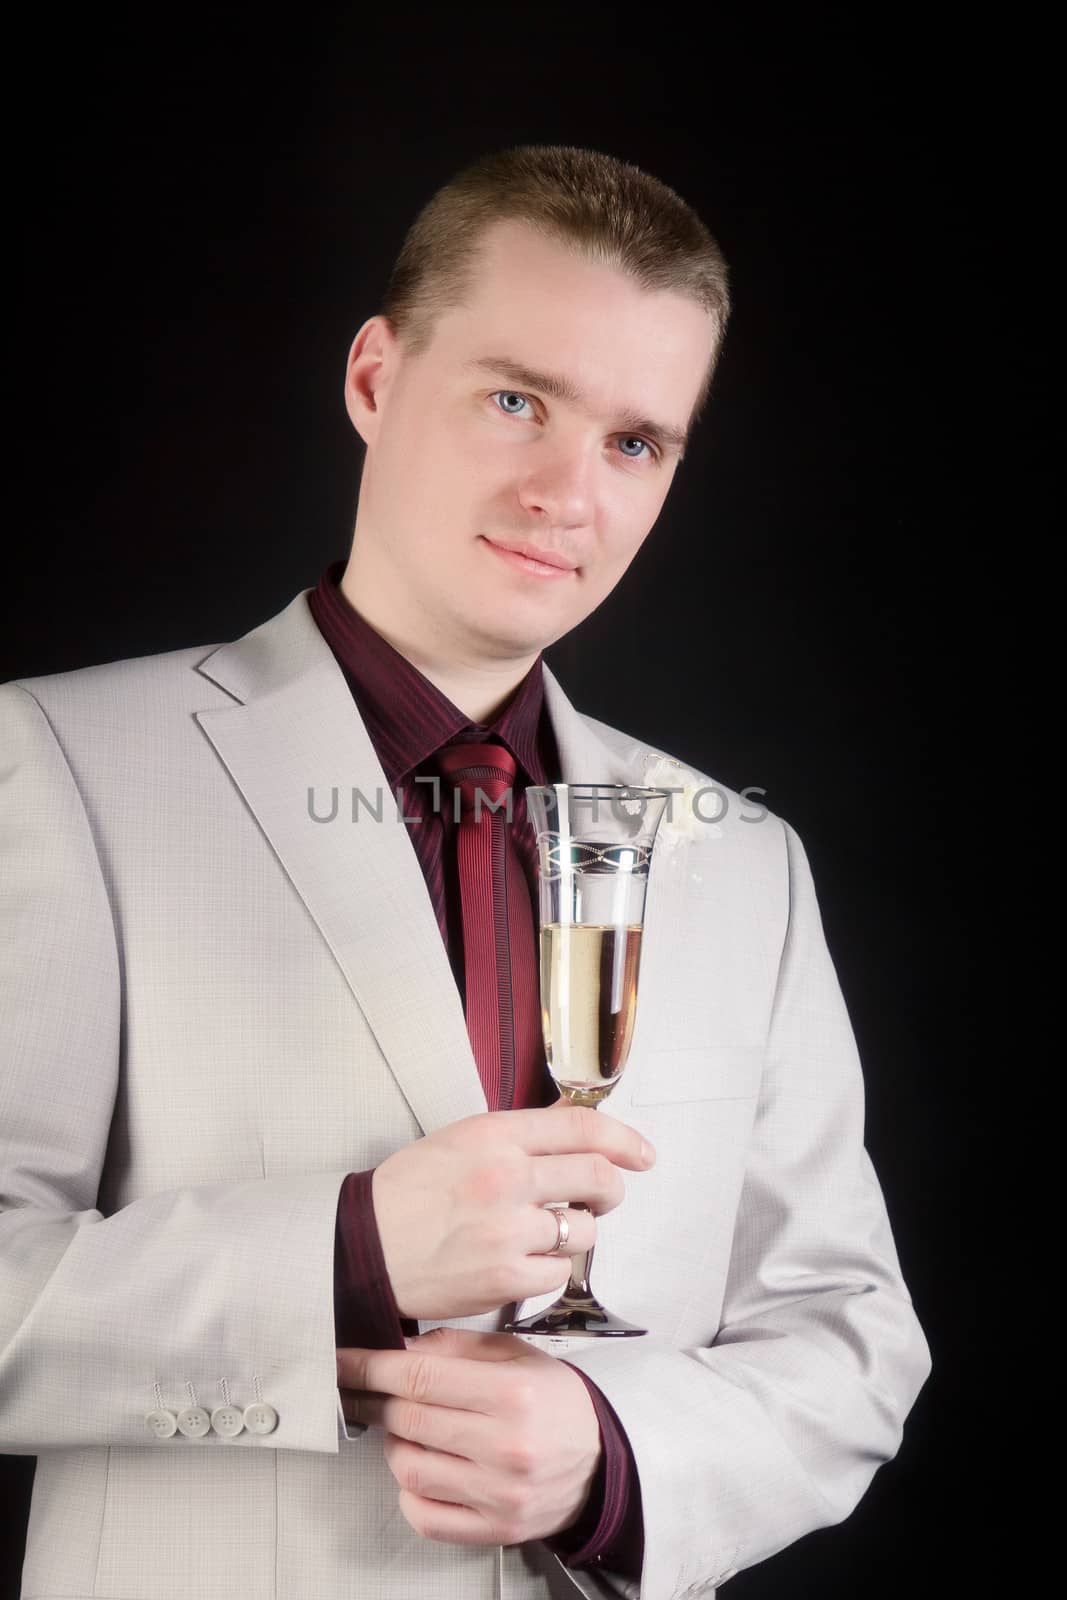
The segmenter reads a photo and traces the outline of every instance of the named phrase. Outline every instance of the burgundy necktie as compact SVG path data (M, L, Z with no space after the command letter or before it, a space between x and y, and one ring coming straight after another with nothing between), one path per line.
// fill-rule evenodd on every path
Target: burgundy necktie
M511 789L513 815L518 803L512 788L518 767L506 747L488 742L445 746L435 757L443 779L442 809L458 821L455 833L462 916L467 1029L490 1111L542 1105L552 1099L544 1061L533 909L528 884L517 852L506 800Z

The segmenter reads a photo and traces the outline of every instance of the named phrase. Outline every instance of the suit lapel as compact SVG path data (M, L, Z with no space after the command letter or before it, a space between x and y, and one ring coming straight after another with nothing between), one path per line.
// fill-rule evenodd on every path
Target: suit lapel
M637 765L637 756L643 748L635 743L631 752L621 754L606 743L597 735L591 722L575 710L552 672L544 664L543 676L545 699L560 755L561 780L566 783L593 783L626 784L635 782L634 772Z
M222 646L199 664L198 671L234 696L236 704L195 714L333 953L419 1126L426 1133L487 1109L456 986L418 860L344 676L312 618L303 590L283 611L236 642ZM352 790L366 797L353 821ZM380 800L382 820L373 818Z

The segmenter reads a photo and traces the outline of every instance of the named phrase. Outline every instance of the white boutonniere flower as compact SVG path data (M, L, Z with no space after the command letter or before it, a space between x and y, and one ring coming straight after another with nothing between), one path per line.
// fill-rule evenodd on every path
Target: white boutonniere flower
M718 808L713 794L708 794L711 786L697 774L671 758L657 752L651 752L644 757L642 785L649 788L661 788L673 791L656 835L656 847L669 854L684 841L721 837L721 828L713 819Z

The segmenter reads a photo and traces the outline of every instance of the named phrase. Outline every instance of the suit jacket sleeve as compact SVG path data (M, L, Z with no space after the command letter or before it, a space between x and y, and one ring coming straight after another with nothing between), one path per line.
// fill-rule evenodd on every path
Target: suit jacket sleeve
M808 1532L844 1520L863 1495L879 1465L893 1457L901 1442L903 1422L930 1370L930 1354L900 1270L881 1190L863 1143L864 1090L856 1047L822 928L807 857L793 828L772 819L783 830L789 908L719 1332L709 1347L678 1349L650 1336L599 1349L594 1341L567 1356L599 1384L624 1426L640 1476L645 1548L641 1600L703 1594L736 1572L768 1558ZM603 1572L594 1581L572 1572L588 1595L637 1594L624 1576Z
M0 926L5 953L0 997L0 1450L31 1454L57 1447L151 1444L144 1419L159 1397L175 1413L195 1399L209 1411L223 1400L219 1382L227 1380L231 1403L242 1408L261 1398L278 1413L274 1431L225 1439L212 1430L202 1447L279 1448L337 1453L339 1428L332 1292L335 1213L344 1171L173 1188L163 1188L106 1216L96 1206L118 1085L122 1050L120 944L92 827L60 745L36 697L15 684L0 685Z

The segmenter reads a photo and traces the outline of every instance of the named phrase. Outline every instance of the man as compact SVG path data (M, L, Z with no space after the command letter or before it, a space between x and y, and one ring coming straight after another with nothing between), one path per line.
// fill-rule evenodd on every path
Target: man
M727 318L726 272L714 241L676 194L634 169L591 152L535 146L484 159L437 194L409 232L382 313L362 324L348 357L345 403L367 451L350 556L241 640L12 683L0 690L8 984L0 1113L0 1441L39 1456L23 1581L24 1596L509 1597L712 1595L718 1582L850 1511L887 1458L930 1367L862 1137L862 1079L801 844L789 825L730 794L714 827L680 815L653 860L637 1029L609 1114L553 1105L532 1014L530 828L471 814L471 773L499 793L539 781L638 783L666 769L660 752L576 713L540 655L610 593L655 523L705 397ZM647 1337L588 1341L559 1358L501 1331L511 1317L547 1305L596 1237L598 1292ZM498 877L478 888L475 836Z

